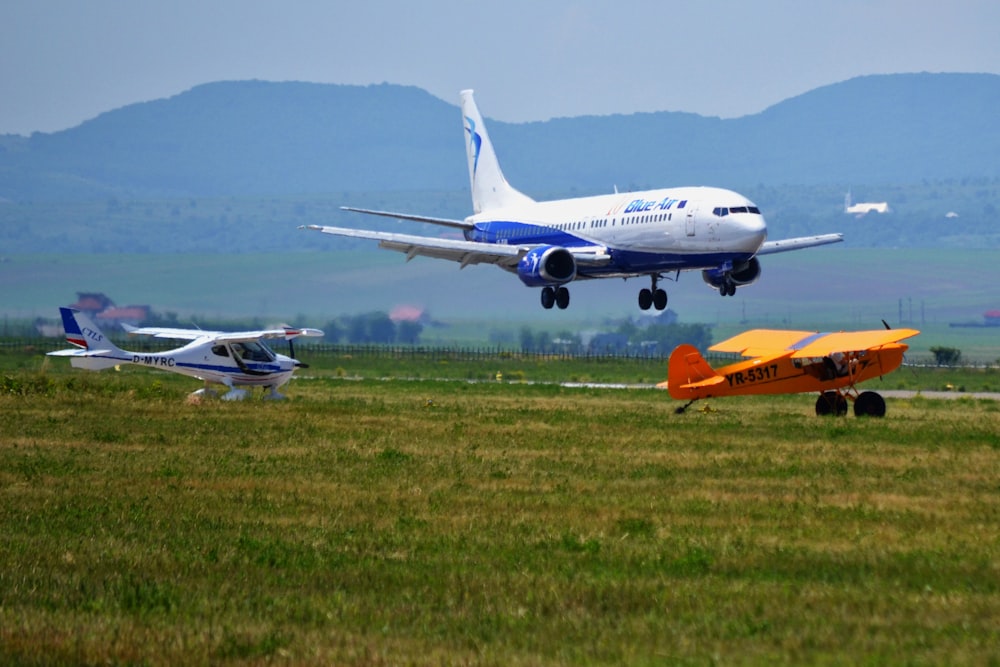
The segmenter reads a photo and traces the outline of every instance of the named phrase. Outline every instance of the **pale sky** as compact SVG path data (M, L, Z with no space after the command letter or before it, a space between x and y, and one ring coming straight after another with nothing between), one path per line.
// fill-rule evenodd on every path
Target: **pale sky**
M922 0L707 0L676 2L657 0L573 1L567 0L506 0L502 3L446 0L288 0L6 0L0 4L0 134L59 131L126 104L172 96L204 82L251 79L356 84L389 82L417 86L457 106L459 89L474 88L485 116L513 123L567 116L654 111L683 111L731 118L756 113L785 99L859 75L907 72L1000 72L1000 4L994 0L955 0L945 3Z

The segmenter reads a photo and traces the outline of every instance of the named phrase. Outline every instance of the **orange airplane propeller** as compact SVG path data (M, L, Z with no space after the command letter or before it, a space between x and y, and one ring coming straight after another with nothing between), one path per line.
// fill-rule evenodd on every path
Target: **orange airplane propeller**
M920 334L915 329L894 329L831 333L758 329L748 331L710 347L712 351L738 354L749 358L714 370L693 345L681 344L673 351L669 359L667 381L656 386L668 389L672 398L689 401L676 412L681 413L696 400L720 396L820 392L815 408L817 415L846 415L848 400L853 401L856 416L884 416L886 409L883 397L874 391L857 392L856 385L864 381L887 374L900 366L908 346L898 341Z

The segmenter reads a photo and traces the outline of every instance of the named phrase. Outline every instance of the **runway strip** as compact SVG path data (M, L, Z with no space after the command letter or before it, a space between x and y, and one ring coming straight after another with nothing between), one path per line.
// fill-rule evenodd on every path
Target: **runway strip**
M1000 392L980 392L892 390L871 389L886 398L911 399L919 397L929 399L957 399L964 398L1000 401ZM614 390L634 390L655 389L656 385L652 383L603 383L581 382L559 382L515 381L508 384L531 384L546 385L551 384L569 388L609 389ZM496 380L478 379L385 377L379 380L386 381L423 382L461 382L471 384L493 384ZM296 376L292 379L317 379L313 376ZM351 377L342 377L334 379L351 380L360 380L363 378ZM809 395L816 392L803 392Z

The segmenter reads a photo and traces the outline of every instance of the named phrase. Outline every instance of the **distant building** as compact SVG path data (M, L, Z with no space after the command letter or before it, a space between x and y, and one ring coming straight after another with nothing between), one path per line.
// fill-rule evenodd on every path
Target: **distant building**
M77 292L78 300L74 303L69 305L69 307L86 313L90 315L94 315L109 308L113 308L115 305L111 299L102 293L95 293Z
M95 293L77 292L77 301L68 307L84 312L95 319L96 323L104 325L117 325L124 323L135 325L141 324L151 317L151 307L147 305L131 305L123 307L117 307L111 299L102 293Z
M151 308L146 305L132 305L123 307L112 307L104 310L97 314L95 318L98 324L108 325L109 324L118 325L125 323L132 325L139 325L149 319L151 312Z
M883 213L888 213L890 209L887 202L866 202L852 203L852 196L849 190L845 196L844 213L851 214L859 216L863 216L870 212Z
M425 324L429 322L429 316L426 310L420 307L409 305L398 305L392 309L389 315L389 319L398 324L400 322L415 322Z

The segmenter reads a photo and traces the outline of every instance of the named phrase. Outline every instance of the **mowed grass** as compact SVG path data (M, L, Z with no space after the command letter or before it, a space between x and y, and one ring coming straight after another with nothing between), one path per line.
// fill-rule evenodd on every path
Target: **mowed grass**
M322 374L290 383L288 402L186 403L191 379L144 371L96 374L53 367L5 372L0 408L0 662L16 664L689 664L996 664L1000 638L1000 404L989 400L890 400L885 420L814 417L812 396L730 399L679 416L663 391L590 389L526 384L342 379Z

